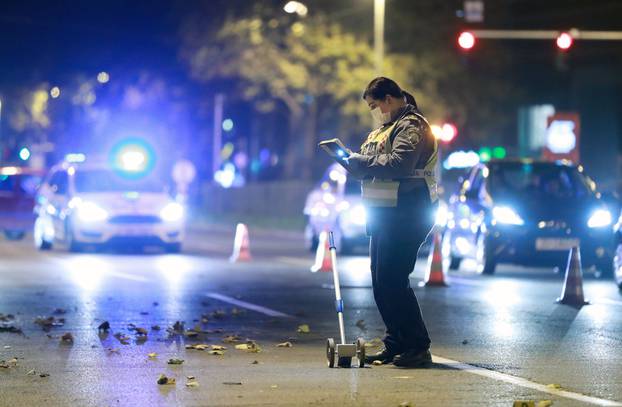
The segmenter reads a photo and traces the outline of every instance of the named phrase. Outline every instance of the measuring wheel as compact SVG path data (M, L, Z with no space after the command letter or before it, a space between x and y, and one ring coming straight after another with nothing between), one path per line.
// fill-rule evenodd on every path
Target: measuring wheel
M359 364L358 363L359 368L364 368L365 366L365 343L364 339L360 338L358 338L356 342L356 346L357 350L356 351Z
M329 338L328 340L327 338L326 351L327 363L329 368L333 368L335 365L335 357L336 353L335 348L335 342L333 338Z

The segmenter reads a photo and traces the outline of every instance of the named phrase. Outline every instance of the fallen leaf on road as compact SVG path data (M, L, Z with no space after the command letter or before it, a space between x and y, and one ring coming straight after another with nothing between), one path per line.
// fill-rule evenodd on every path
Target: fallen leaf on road
M382 346L383 344L382 340L379 338L375 338L368 342L365 342L365 346L366 348L369 347L373 348Z
M189 381L185 384L187 388L188 387L199 387L199 383L196 381L193 380Z
M308 324L303 324L299 326L297 330L298 333L310 333L310 328Z
M355 325L360 329L362 330L366 330L366 325L364 320L362 319L361 319L357 321Z
M173 358L169 359L167 363L173 365L180 365L184 363L184 360L182 359Z
M219 351L223 351L227 349L225 346L217 345L211 345L212 350Z
M157 302L153 302L152 304L153 306L157 306L160 304Z
M186 345L185 348L188 349L200 350L201 351L207 350L210 346L211 345L205 344L197 344L193 345Z
M6 314L0 313L0 322L7 322L15 319L14 315L10 314Z
M148 331L146 329L139 327L138 326L135 330L135 333L140 336L146 336L148 335Z
M208 352L211 355L223 356L224 355L224 351L220 350L212 350Z
M0 324L0 332L5 332L21 334L23 333L21 329L15 326L11 325L6 325L2 324L1 326Z
M7 350L13 348L9 345L5 345L4 348L5 349Z
M117 348L109 348L107 349L109 353L115 353L119 354L119 351L121 351Z
M60 326L64 325L65 320L62 318L57 319L52 316L48 317L44 317L38 316L37 318L36 316L34 323L40 326L45 330L48 330L56 326Z
M223 385L242 385L242 382L223 382Z
M155 331L159 331L161 329L159 325L154 325L150 327L152 328L151 329Z
M157 353L153 352L152 353L148 353L148 358L153 359L157 357Z
M190 331L186 331L184 334L186 337L191 338L197 337L199 333L193 330L188 330Z
M141 311L140 314L141 315L149 315L149 312L145 311Z
M98 328L99 331L106 331L110 330L110 325L108 321L105 321L99 325Z
M227 315L225 311L223 310L218 309L208 315L211 315L209 316L215 319L223 319Z
M466 339L462 341L463 346L464 345L467 345L468 343L468 339L467 341Z
M128 345L130 340L130 338L126 335L122 333L118 332L114 334L114 336L120 343L124 345Z
M260 364L260 362L256 360L255 359L253 362L250 363L254 365Z
M415 407L415 405L411 402L403 402L399 404L399 407Z
M64 343L71 344L75 341L74 340L73 336L70 332L66 333L61 336L61 341Z
M562 389L562 386L559 384L548 384L547 387L551 389L555 389L557 390Z
M236 308L234 308L231 310L231 314L235 316L241 315L247 313L245 312L247 311Z
M383 365L383 362L380 360L374 360L372 363L372 365L377 366Z
M41 373L40 375L39 373L39 377L44 378L48 377L51 375L47 373Z
M238 342L242 339L237 335L229 335L225 337L224 336L223 341L225 343L231 343Z
M278 385L271 385L271 388L274 389L278 388Z
M275 346L279 347L283 347L290 348L293 346L291 342L283 342L285 343L280 343Z
M395 379L412 379L412 376L394 376L396 377L392 377Z
M175 378L170 378L163 374L160 374L160 375L157 381L157 384L162 385L172 385L176 384L176 382Z
M241 350L252 353L258 353L262 350L261 349L254 341L248 341L248 342L244 344L240 344L235 346L235 349Z
M36 375L36 371L33 369L29 371L25 374L30 375Z

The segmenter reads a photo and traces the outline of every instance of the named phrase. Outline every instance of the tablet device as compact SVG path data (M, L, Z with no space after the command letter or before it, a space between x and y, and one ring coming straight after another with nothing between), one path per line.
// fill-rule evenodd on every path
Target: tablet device
M331 156L335 160L341 163L345 163L345 159L347 159L349 155L348 150L345 146L340 140L335 138L335 139L326 140L319 143L319 146Z

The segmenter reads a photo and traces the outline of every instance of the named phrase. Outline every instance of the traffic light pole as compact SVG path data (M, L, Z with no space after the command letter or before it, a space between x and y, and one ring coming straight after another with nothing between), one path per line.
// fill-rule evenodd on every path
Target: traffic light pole
M565 31L551 30L504 30L482 29L480 30L467 30L477 38L490 39L496 39L545 40L555 39ZM596 31L572 29L566 32L566 33L576 40L616 41L622 41L622 31Z

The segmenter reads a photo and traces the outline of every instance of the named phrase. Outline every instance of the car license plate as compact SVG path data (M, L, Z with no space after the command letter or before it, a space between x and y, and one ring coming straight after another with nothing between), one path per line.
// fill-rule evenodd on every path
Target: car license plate
M123 236L142 236L146 234L146 232L144 229L136 228L128 228L120 231L119 234Z
M580 245L580 239L572 238L536 238L536 250L541 251L556 251L569 250Z

